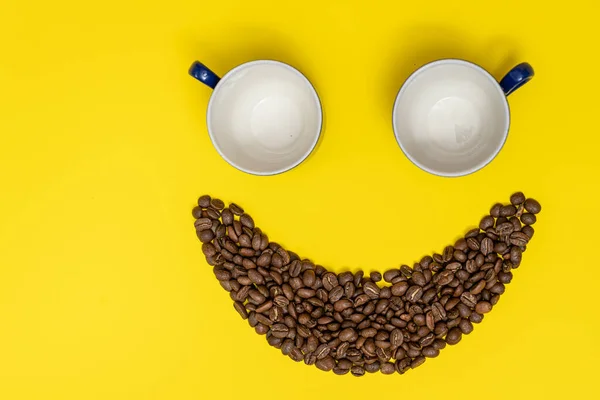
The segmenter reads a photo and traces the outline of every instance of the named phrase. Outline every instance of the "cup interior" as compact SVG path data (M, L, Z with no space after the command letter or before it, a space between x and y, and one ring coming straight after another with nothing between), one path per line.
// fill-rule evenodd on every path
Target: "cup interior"
M210 99L207 118L209 133L217 150L225 160L240 170L257 175L270 175L286 171L301 163L311 152L319 139L322 123L322 113L319 99L314 88L304 75L289 65L275 61L256 61L241 65L225 75L217 85Z
M508 104L505 96L499 85L489 73L477 65L461 60L442 60L425 65L410 76L401 89L396 99L393 112L393 125L396 138L400 146L409 159L419 167L431 173L443 176L460 176L475 172L490 162L501 149L506 139L510 121Z

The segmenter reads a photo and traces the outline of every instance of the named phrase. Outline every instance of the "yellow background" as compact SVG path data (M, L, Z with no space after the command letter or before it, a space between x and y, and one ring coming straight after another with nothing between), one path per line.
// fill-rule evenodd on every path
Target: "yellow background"
M599 320L598 210L598 58L599 6L593 1L573 1L551 8L546 1L280 1L103 1L2 1L0 12L0 399L221 399L446 398L449 392L470 399L598 398ZM497 307L459 344L403 376L338 377L283 357L239 318L203 258L190 211L198 196L206 192L243 205L272 239L336 271L361 268L382 270L414 261L449 244L477 222L495 201L505 201L517 189L540 200L544 207L524 261ZM409 73L423 63L442 57L460 57L479 63L499 78L518 61L529 61L538 72L534 80L511 96L512 126L507 144L495 161L474 176L446 180L420 171L404 157L391 132L391 108L397 90ZM242 62L262 58L277 58L302 70L317 88L325 109L324 137L315 153L299 168L274 178L248 176L225 164L210 144L205 125L205 110L211 91L187 75L189 64L197 58L222 74Z

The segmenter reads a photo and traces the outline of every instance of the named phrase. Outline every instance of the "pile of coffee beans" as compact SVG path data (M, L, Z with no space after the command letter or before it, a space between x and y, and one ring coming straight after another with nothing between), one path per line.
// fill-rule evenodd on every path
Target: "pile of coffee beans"
M241 207L233 203L226 207L223 201L206 195L201 197L193 211L197 236L202 243L202 250L222 287L230 293L234 308L258 334L265 335L268 343L293 360L341 375L349 373L358 376L379 371L384 374L403 373L424 363L427 358L436 358L445 346L458 344L494 307L512 279L514 270L520 266L523 252L534 233L533 225L541 208L539 203L520 192L510 196L510 204L495 204L475 229L468 232L452 246L447 246L442 253L425 256L411 267L404 265L384 273L374 272L367 276L362 271L333 273L270 240Z

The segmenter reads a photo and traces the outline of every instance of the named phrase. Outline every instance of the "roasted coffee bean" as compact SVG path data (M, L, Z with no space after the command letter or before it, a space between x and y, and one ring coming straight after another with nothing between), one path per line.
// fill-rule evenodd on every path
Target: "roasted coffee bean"
M202 248L202 250L205 256L208 257L214 256L217 252L216 248L215 247L212 243L208 242L207 243L203 243Z
M393 296L401 296L405 294L409 286L407 282L403 281L404 282L399 282L395 284L391 287L391 292Z
M243 215L244 211L241 207L234 203L229 204L229 208L233 214L239 216Z
M208 195L204 195L198 198L198 205L203 208L206 208L210 206L211 204L211 197Z
M322 359L326 357L330 354L331 348L326 344L321 344L321 345L317 347L314 351L315 356L318 360ZM317 339L313 336L312 336L308 339L312 338Z
M353 302L347 299L342 299L335 302L334 306L334 310L338 312L341 312L353 306Z
M473 326L471 322L468 319L462 318L459 323L458 326L462 333L464 334L468 334L472 332L473 330Z
M462 331L458 328L453 328L448 331L448 332L445 339L448 344L453 345L459 343L462 338Z
M192 215L195 219L199 219L202 218L203 214L203 209L200 207L194 207L192 211Z
M535 200L531 198L528 198L524 203L525 210L529 213L533 214L537 214L541 211L541 207L540 203Z
M529 238L530 239L533 237L534 233L534 228L528 225L522 228L521 232L527 235Z
M302 269L302 264L298 261L296 260L290 264L289 271L289 275L292 277L296 277L300 276ZM283 263L283 257L282 259L282 265ZM277 254L279 256L280 256L278 252Z
M214 198L210 202L210 206L214 207L217 210L222 210L225 206L224 202L222 200Z
M265 283L264 278L256 269L251 269L248 271L248 275L252 282L258 285L261 285Z
M423 294L423 290L420 286L415 285L411 286L410 286L406 292L405 296L408 301L414 303L421 299L421 298Z
M336 275L330 272L324 274L322 278L323 286L326 290L330 291L339 284L338 279Z
M364 375L365 373L365 369L362 367L358 365L353 365L350 371L352 375L356 377L360 377Z
M254 249L255 251L259 251L261 246L261 239L262 241L261 234L256 232L252 238L251 245L253 250Z
M510 260L513 265L513 268L517 267L520 265L522 258L522 252L520 248L521 247L513 246L510 251Z
M492 307L492 306L489 302L485 301L483 301L476 304L475 311L480 314L485 314L491 311Z
M242 302L237 301L235 302L234 303L234 307L235 309L240 315L243 319L247 319L248 318L248 314L246 309Z
M376 352L375 350L376 355L382 362L386 362L390 360L392 356L392 355L391 351L387 348L379 347L377 347Z
M449 311L453 309L460 301L460 299L455 297L452 297L445 303L444 307L446 311Z
M240 216L240 220L239 220L243 226L250 228L248 229L253 229L255 225L253 220L251 216L245 213Z
M453 256L458 262L463 263L467 260L467 254L460 250L455 250Z
M272 300L268 300L266 301L256 308L256 312L259 313L264 313L268 311L273 307L273 303Z
M357 340L358 338L358 334L354 329L350 328L345 328L347 329L342 330L339 335L339 339L343 341L344 342L353 342Z
M498 224L496 227L496 232L501 236L507 236L514 232L514 225L510 222L505 222Z
M412 269L406 265L402 265L400 268L400 273L407 279L409 279L412 275ZM441 259L441 257L439 254L438 257L439 255Z
M393 374L395 371L395 367L394 363L388 362L383 362L385 363L381 364L380 369L382 374L389 375Z
M508 249L508 245L504 242L496 242L494 246L494 247L493 251L499 254L504 254Z
M198 237L202 243L207 243L214 239L216 237L211 229L205 229L207 230L197 231L197 235Z
M414 358L410 365L411 368L414 369L418 367L423 364L426 360L426 358L422 356L417 356L419 357Z
M370 276L370 279L374 282L380 282L382 279L382 275L380 272L374 271L375 272L371 272L369 276Z
M480 294L485 288L486 286L486 281L484 280L479 280L475 285L474 287L470 288L470 290L471 294L476 295Z
M500 217L507 217L515 215L517 211L516 207L513 205L504 205L506 206L502 206L500 210Z
M452 260L454 249L452 246L446 246L442 254L442 259L444 263L446 263Z
M302 288L297 291L297 295L302 298L304 299L308 299L314 296L315 296L316 292L314 289L306 288Z
M391 269L389 270L388 270L384 273L383 278L386 281L384 282L392 283L393 280L400 275L400 270L398 269Z
M474 295L469 292L465 292L460 296L461 300L464 304L470 308L474 308L475 307L477 303L477 299Z
M390 339L391 347L394 348L401 346L404 341L404 337L402 331L399 329L394 329L390 334Z
M202 218L197 219L194 224L197 231L201 231L208 230L212 228L212 221L211 219L202 217Z
M432 346L427 346L429 347L425 347L422 351L423 356L427 357L428 358L434 358L438 356L440 352L439 349L436 348Z
M523 224L526 225L533 225L536 221L537 219L535 215L531 213L524 213L521 217L520 219Z
M364 365L364 368L367 373L374 373L380 370L380 365L381 365L379 361L375 360Z
M475 237L471 237L467 239L467 244L470 250L479 250L480 246L480 244Z
M438 273L434 276L434 281L437 285L442 286L449 284L454 278L454 274L453 272L448 270L445 270Z
M446 311L444 307L438 302L432 304L431 309L432 314L435 321L436 322L441 321L446 319Z
M517 192L512 195L511 194L510 200L511 204L517 206L524 203L526 199L524 194L521 192Z
M520 247L524 246L528 243L530 238L528 237L526 233L520 232L513 232L510 236L510 243L516 246Z
M309 287L313 287L316 281L316 275L314 271L315 270L309 269L304 271L302 275L302 279L304 283L305 286Z
M354 282L347 282L344 286L344 295L349 299L353 298L355 291L355 287Z
M329 299L330 302L335 304L336 302L342 298L344 294L344 290L341 286L337 286L331 290L328 295Z
M362 282L363 284L364 272L362 271L358 271L353 275L353 279L354 285L358 287Z
M419 286L425 286L427 282L423 273L417 271L413 273L411 278L413 282L414 283Z
M490 212L489 214L494 218L498 218L500 215L500 209L502 208L502 204L498 203L496 203L491 207Z
M484 231L494 226L495 221L493 217L488 215L488 216L483 217L481 221L480 220L479 228Z
M220 213L217 210L212 207L210 207L205 210L206 211L206 215L215 222L219 222L217 221L220 217ZM216 227L215 228L216 230Z
M363 286L363 290L366 295L373 299L377 299L379 296L380 292L380 288L374 283L371 281L367 281Z
M494 244L493 240L487 237L482 240L480 247L480 250L482 254L486 256L492 252L493 250Z
M304 358L304 356L301 350L297 347L293 347L289 354L289 357L293 360L297 362L299 362L303 360Z

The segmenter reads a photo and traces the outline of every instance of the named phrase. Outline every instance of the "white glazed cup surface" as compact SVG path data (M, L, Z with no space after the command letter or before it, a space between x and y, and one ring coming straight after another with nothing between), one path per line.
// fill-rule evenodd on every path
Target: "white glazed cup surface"
M215 88L209 102L207 114L208 131L213 144L221 156L230 164L240 170L254 175L271 175L281 173L291 169L298 165L308 157L318 142L322 126L322 110L319 98L314 88L305 76L293 67L277 61L262 60L245 63L235 68L223 76Z
M427 64L417 70L408 78L397 95L393 110L393 127L396 139L405 155L416 165L427 172L441 176L462 176L478 171L494 159L506 141L510 122L510 114L507 99L500 85L487 71L475 64L462 60L446 59Z

